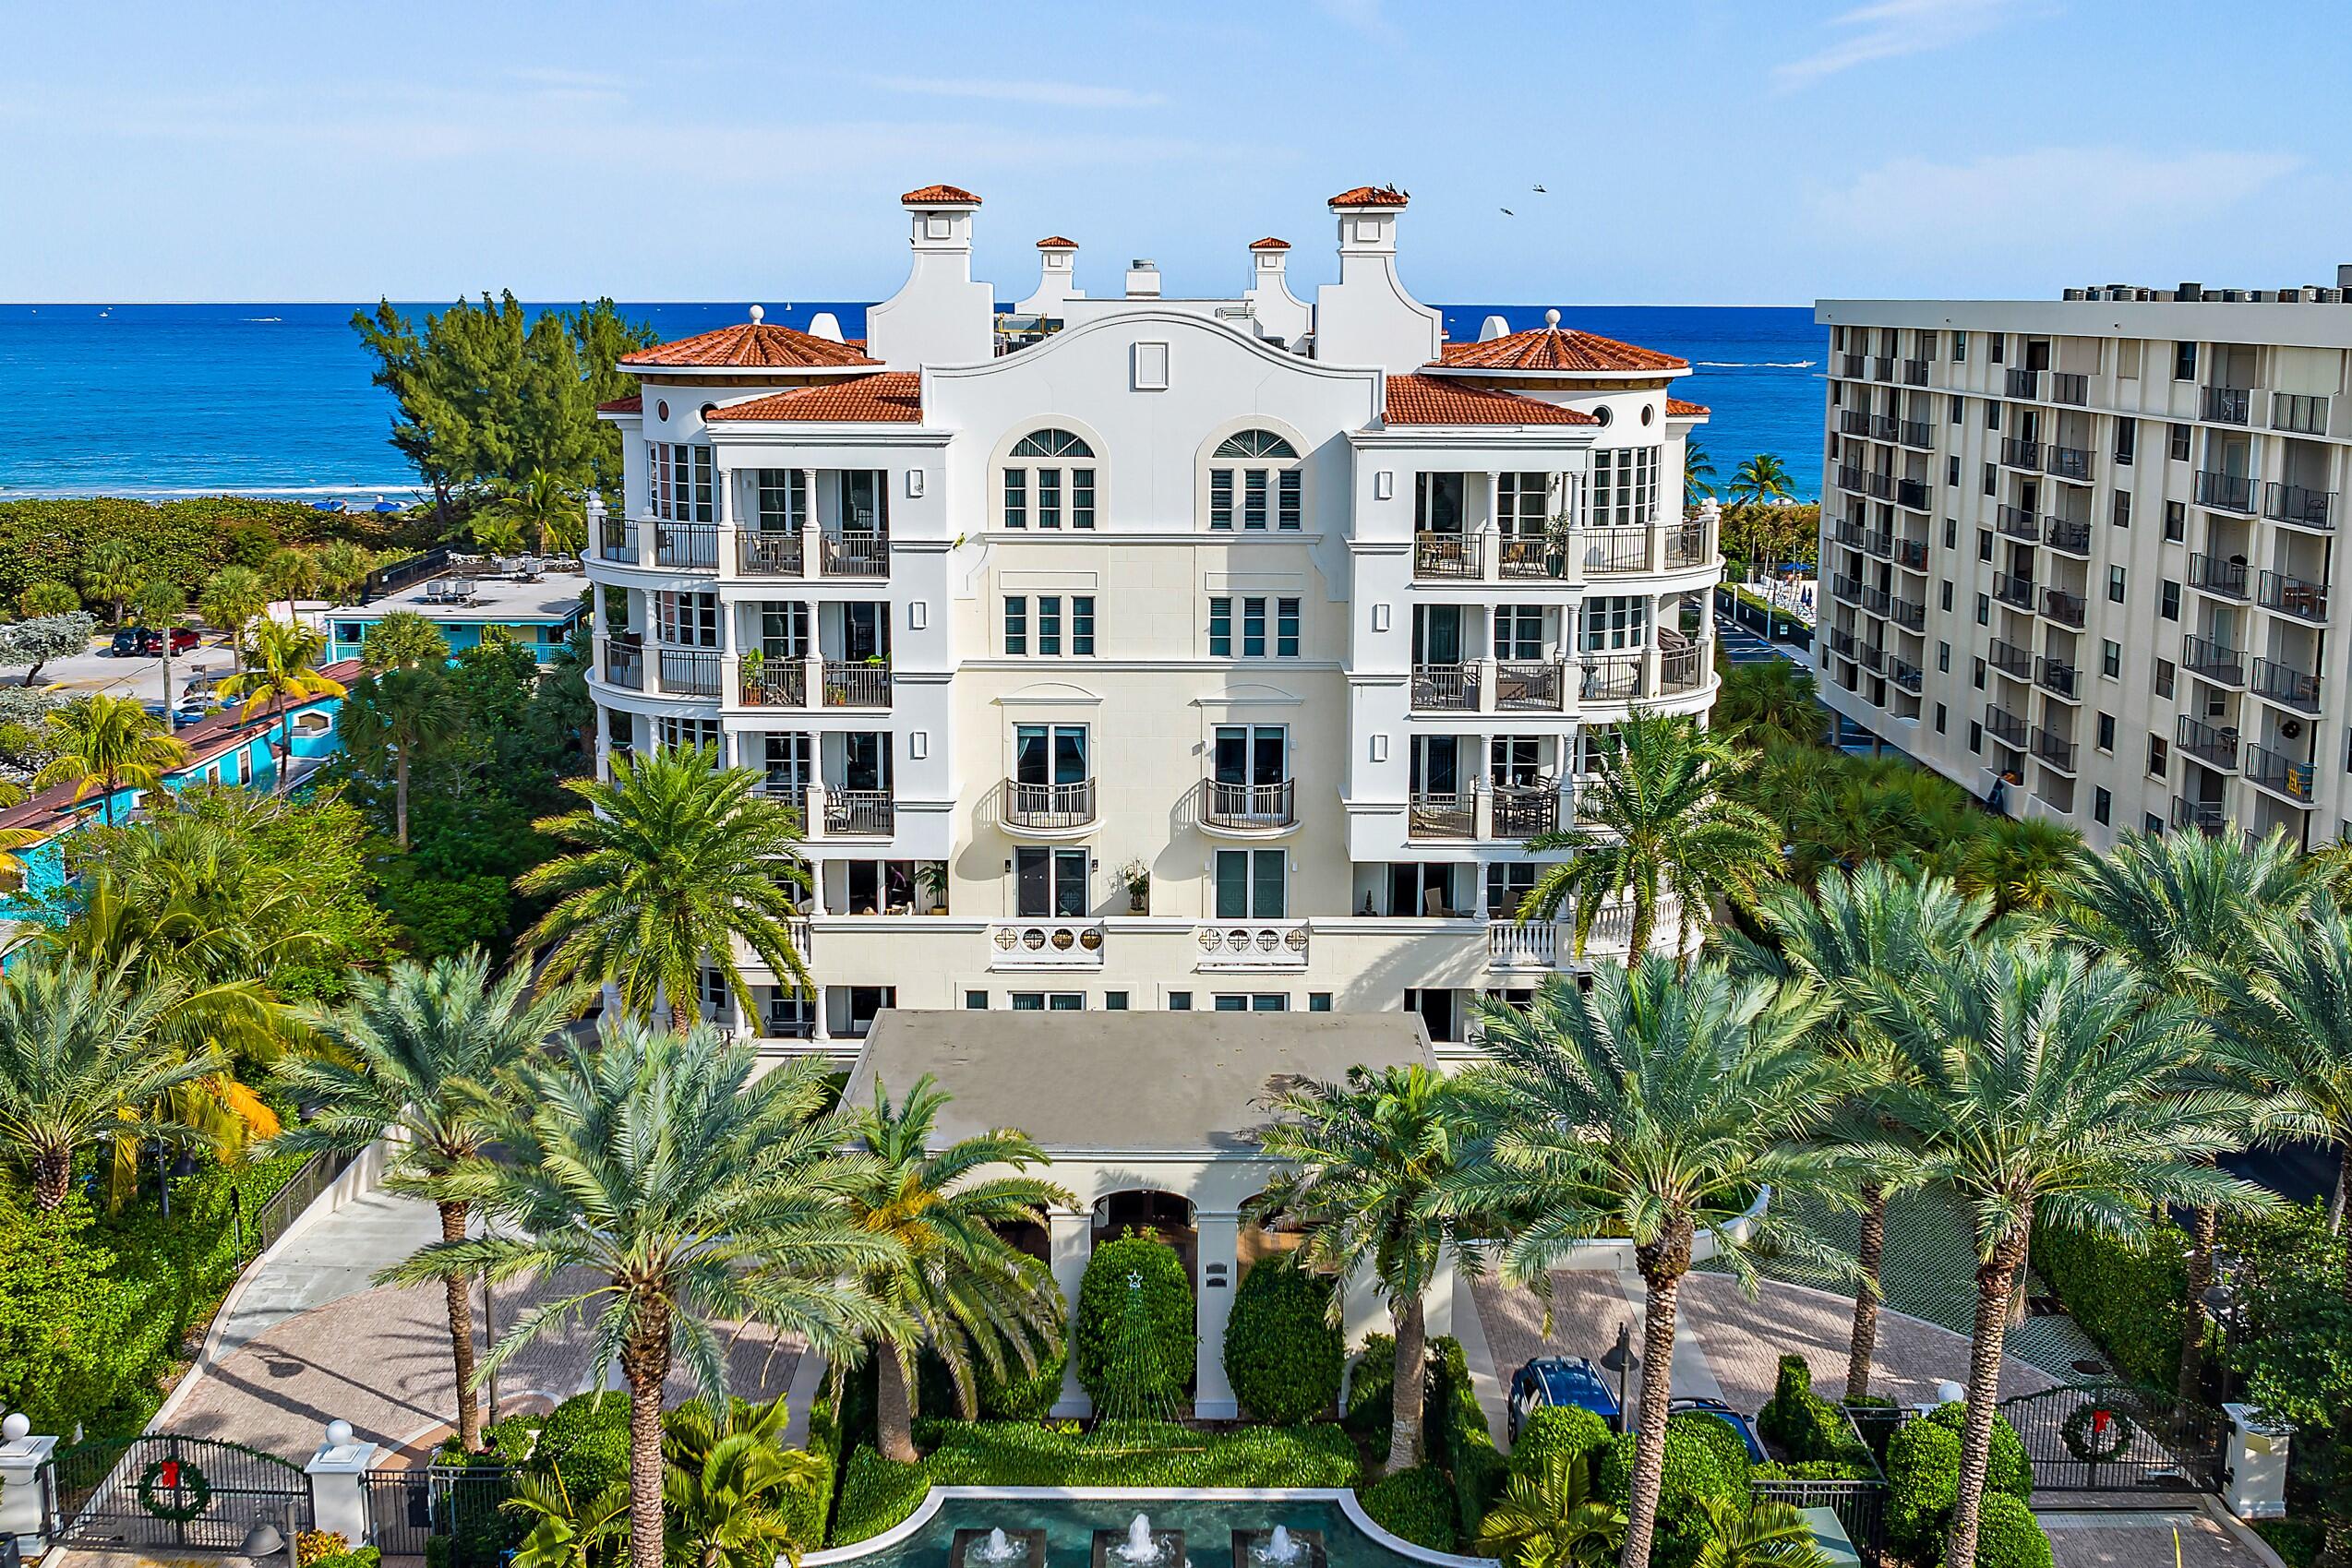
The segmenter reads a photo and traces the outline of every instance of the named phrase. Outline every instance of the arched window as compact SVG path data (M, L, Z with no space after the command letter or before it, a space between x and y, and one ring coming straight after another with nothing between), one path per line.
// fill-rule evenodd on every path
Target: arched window
M1215 449L1209 473L1209 527L1229 532L1238 525L1245 530L1265 531L1271 524L1278 530L1298 531L1302 525L1301 480L1297 452L1289 441L1268 430L1251 428L1229 437Z
M1086 441L1064 429L1048 428L1033 432L1015 444L1008 455L1003 475L1003 527L1013 529L1049 529L1073 528L1091 531L1095 525L1095 455Z

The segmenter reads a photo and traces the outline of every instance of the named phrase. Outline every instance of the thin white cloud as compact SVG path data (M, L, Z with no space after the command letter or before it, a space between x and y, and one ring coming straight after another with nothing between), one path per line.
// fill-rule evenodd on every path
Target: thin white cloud
M2037 247L2032 236L2045 236L2042 258L2054 267L2115 253L2123 242L2197 230L2219 211L2250 199L2299 167L2299 159L2280 152L2202 151L2170 156L2124 148L2045 148L1951 164L1901 158L1809 194L1806 202L1820 227L1837 245L1876 247L1881 255L1953 258L1998 249L2011 261L2027 261Z
M2015 9L2014 0L1875 0L1830 18L1830 26L1843 35L1814 54L1774 66L1773 80L1782 90L1800 88L1857 66L1938 50L1979 35L1995 28Z
M1167 102L1165 95L1113 86L1046 80L956 78L919 78L892 76L869 78L872 85L882 90L917 95L1020 103L1064 108L1109 109L1152 107Z
M1383 13L1382 0L1318 0L1318 7L1327 16L1378 43L1396 47L1403 42L1403 31Z

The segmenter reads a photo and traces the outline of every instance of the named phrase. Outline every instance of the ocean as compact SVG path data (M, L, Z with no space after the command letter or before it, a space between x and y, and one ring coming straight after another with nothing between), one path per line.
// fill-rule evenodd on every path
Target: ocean
M391 401L368 381L372 362L349 325L353 305L0 305L0 497L92 494L163 497L195 494L405 498L416 493L414 476L387 441ZM1805 500L1819 496L1824 335L1806 307L1563 306L1564 324L1685 356L1695 367L1675 394L1710 405L1713 418L1700 435L1721 489L1742 459L1758 452L1779 454ZM618 308L669 339L745 319L741 304L624 304ZM1541 325L1544 306L1446 306L1448 337L1474 340L1486 315L1502 314L1515 329ZM847 336L863 335L864 304L799 302L767 305L768 318L804 328L817 311L834 311ZM412 317L438 306L406 305Z

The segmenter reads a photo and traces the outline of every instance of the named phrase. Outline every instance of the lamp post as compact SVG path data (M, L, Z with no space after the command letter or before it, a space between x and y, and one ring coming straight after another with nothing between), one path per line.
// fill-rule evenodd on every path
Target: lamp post
M282 1514L282 1526L265 1517L257 1517L235 1553L254 1564L254 1568L261 1568L266 1560L282 1551L287 1568L298 1568L297 1535L293 1510L290 1504Z
M1604 1370L1614 1372L1617 1377L1618 1428L1624 1430L1629 1373L1640 1364L1632 1348L1629 1319L1620 1324L1615 1344L1599 1359L1599 1365Z

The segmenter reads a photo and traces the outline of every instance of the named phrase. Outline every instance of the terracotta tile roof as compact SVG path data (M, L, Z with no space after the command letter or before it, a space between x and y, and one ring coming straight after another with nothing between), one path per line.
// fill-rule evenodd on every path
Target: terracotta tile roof
M901 197L902 205L981 205L981 197L952 185L935 184L905 193Z
M1037 242L1036 247L1039 249L1057 248L1075 249L1080 247L1075 241L1061 236L1049 236Z
M1288 242L1277 237L1267 236L1253 243L1248 248L1254 251L1267 250L1288 250L1291 247Z
M1408 197L1395 186L1362 186L1342 192L1329 198L1327 205L1332 208L1368 207L1403 208L1408 205Z
M639 413L642 412L642 398L641 394L596 404L596 412L600 413Z
M1706 405L1670 397L1666 401L1666 413L1669 417L1704 417L1710 413L1710 408Z
M1385 421L1392 425L1593 425L1599 422L1590 414L1512 393L1417 374L1392 375L1386 378Z
M1549 325L1483 341L1443 344L1439 364L1448 368L1577 372L1615 372L1686 369L1687 360L1581 331Z
M797 389L714 409L707 416L708 422L767 421L918 423L921 417L918 372L882 372L830 384Z
M624 365L670 365L720 368L798 368L879 364L853 347L773 323L750 320L625 354L618 363Z

